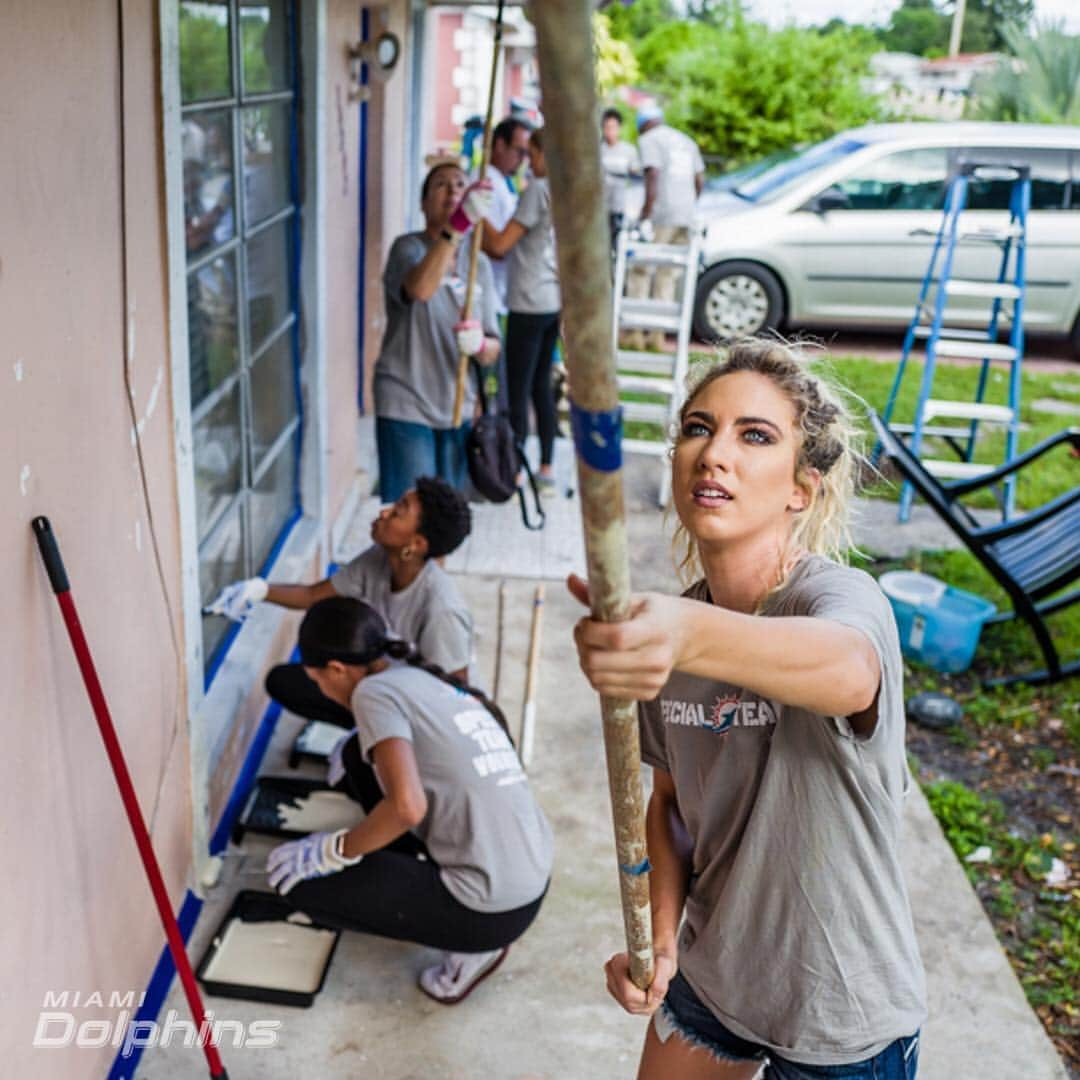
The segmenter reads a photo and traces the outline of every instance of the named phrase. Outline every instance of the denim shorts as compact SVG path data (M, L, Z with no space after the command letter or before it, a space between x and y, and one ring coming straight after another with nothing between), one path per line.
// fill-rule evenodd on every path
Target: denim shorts
M673 1034L678 1034L686 1041L709 1052L720 1061L760 1061L765 1067L762 1075L769 1080L915 1080L917 1072L919 1033L899 1038L872 1057L855 1063L836 1065L808 1065L790 1061L761 1045L743 1039L726 1029L697 996L681 974L677 973L670 983L666 997L654 1019L656 1034L663 1043Z

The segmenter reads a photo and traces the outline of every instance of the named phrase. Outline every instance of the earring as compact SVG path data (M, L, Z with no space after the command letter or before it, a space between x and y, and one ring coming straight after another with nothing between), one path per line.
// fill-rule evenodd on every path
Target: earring
M407 559L411 558L412 552L411 547L406 546L401 550L401 554L402 558Z

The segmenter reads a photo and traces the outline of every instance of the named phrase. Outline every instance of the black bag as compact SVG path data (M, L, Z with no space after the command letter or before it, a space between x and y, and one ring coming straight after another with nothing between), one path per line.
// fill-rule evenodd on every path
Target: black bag
M523 523L529 530L539 530L544 526L545 518L534 476L507 416L498 412L495 403L489 404L483 385L483 372L474 364L482 413L473 423L466 440L467 463L472 484L481 495L495 503L505 503L517 492ZM533 496L536 518L535 522L530 520L524 488L517 485L517 475L523 469Z

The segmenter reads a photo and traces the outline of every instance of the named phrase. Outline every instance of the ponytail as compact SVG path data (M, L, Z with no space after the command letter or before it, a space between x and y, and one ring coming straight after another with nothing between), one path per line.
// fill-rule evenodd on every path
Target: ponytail
M319 601L308 610L299 629L299 652L304 666L319 668L324 667L332 660L355 666L367 666L385 656L405 662L474 697L500 725L514 745L505 716L500 708L480 690L448 674L439 666L426 660L421 654L406 642L389 638L385 621L377 611L369 605L350 597L336 596Z
M490 714L505 732L512 745L516 747L505 716L500 707L481 690L448 673L440 666L427 660L413 647L407 642L398 640L387 640L384 644L384 654L393 659L402 660L411 666L419 668L443 682L475 698Z

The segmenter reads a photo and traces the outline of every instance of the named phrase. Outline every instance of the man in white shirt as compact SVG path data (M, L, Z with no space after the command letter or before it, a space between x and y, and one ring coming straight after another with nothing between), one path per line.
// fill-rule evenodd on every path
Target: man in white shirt
M637 115L640 154L645 176L645 201L640 218L641 222L650 221L656 243L685 244L689 243L689 230L693 223L696 201L704 183L704 165L699 149L690 137L666 125L660 107L652 105L641 108ZM662 266L654 271L646 266L633 266L628 275L627 296L671 301L675 299L681 270ZM648 347L659 350L664 348L665 337L662 331L651 331L647 340ZM641 344L634 340L623 347L640 348ZM632 331L630 336L640 338L640 331Z
M496 233L501 233L512 218L517 207L518 197L510 178L518 172L528 153L529 126L519 119L508 116L493 129L490 159L485 176L492 184L494 199L487 217ZM489 249L487 231L484 237L483 247L491 262L498 300L498 314L505 315L507 311L507 268L505 259L497 256Z

